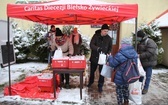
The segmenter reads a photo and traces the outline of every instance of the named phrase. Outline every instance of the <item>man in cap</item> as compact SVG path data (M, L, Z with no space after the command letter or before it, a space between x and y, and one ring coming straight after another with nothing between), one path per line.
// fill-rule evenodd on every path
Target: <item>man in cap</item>
M145 33L143 30L139 30L137 33L137 39L139 42L138 46L137 49L138 47L138 52L140 60L144 69L146 73L146 78L144 87L142 91L142 94L146 94L148 91L149 86L151 78L152 73L152 69L157 63L157 56L156 52L157 48L157 44L152 39L148 38L148 35L146 34Z
M101 52L106 54L110 54L111 53L112 45L112 40L108 34L108 32L109 28L107 24L103 24L101 28L101 32L99 33L95 33L92 38L90 44L91 52L90 63L91 61L90 68L90 73L89 84L86 86L90 87L91 87L91 86L94 82L94 74L97 68L98 65L99 67L99 75L98 86L98 90L100 93L104 90L102 89L104 82L104 77L101 75L100 75L102 68L103 65L99 65L98 63L99 55Z

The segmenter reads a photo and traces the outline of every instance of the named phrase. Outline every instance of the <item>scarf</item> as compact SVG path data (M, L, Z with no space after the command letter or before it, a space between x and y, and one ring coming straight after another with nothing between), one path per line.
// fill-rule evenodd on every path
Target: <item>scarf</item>
M80 38L78 33L72 35L74 35L74 42L75 44L79 44L79 38Z
M57 38L56 36L55 41L58 46L62 46L66 41L67 40L67 36L65 35L64 34L61 38Z

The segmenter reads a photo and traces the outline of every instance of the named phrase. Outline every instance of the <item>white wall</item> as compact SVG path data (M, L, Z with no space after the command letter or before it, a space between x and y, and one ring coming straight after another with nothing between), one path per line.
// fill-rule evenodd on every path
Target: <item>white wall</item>
M7 21L3 20L0 20L0 45L6 45L7 39L8 41L7 36L8 33L7 28ZM10 27L10 41L14 42L13 41L13 35L11 25Z
M163 65L168 66L168 28L166 29L161 29L162 35L162 42L163 40L162 45L164 50L163 59Z

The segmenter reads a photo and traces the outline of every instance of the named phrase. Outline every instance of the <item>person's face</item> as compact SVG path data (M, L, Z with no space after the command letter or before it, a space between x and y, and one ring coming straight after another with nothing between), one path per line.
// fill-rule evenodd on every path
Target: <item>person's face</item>
M77 28L74 28L73 33L76 34L77 32Z
M54 27L51 28L52 31L56 31L56 28Z
M106 36L108 33L108 29L103 29L102 31L101 29L101 34L102 36Z
M142 39L142 37L137 37L137 41L141 41Z

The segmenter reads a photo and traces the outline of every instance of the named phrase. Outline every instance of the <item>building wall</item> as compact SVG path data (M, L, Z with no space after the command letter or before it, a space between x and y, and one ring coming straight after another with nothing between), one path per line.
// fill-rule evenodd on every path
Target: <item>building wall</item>
M163 59L163 65L167 66L168 68L168 28L164 29L161 29L162 35L162 39L163 43L162 41L162 46L164 50Z
M148 23L156 17L167 9L168 9L167 3L168 5L168 0L161 0L163 1L157 0L100 0L103 1L108 2L125 3L137 3L139 8L138 15L138 26L143 23ZM134 32L135 28L133 27L136 25L132 24L122 23L120 33L121 37L126 37L131 35L131 32ZM0 10L1 8L0 16L0 20L7 20L6 9L8 3L15 3L16 0L1 0L0 3L1 5ZM93 35L96 28L90 28L90 25L82 25L78 27L80 28L80 29L83 34L90 37ZM15 19L16 22L18 22L19 26L20 27L25 29L26 28L30 27L33 23L34 22L30 22L23 20L19 19ZM12 18L11 21L13 20ZM44 0L40 0L42 1Z

